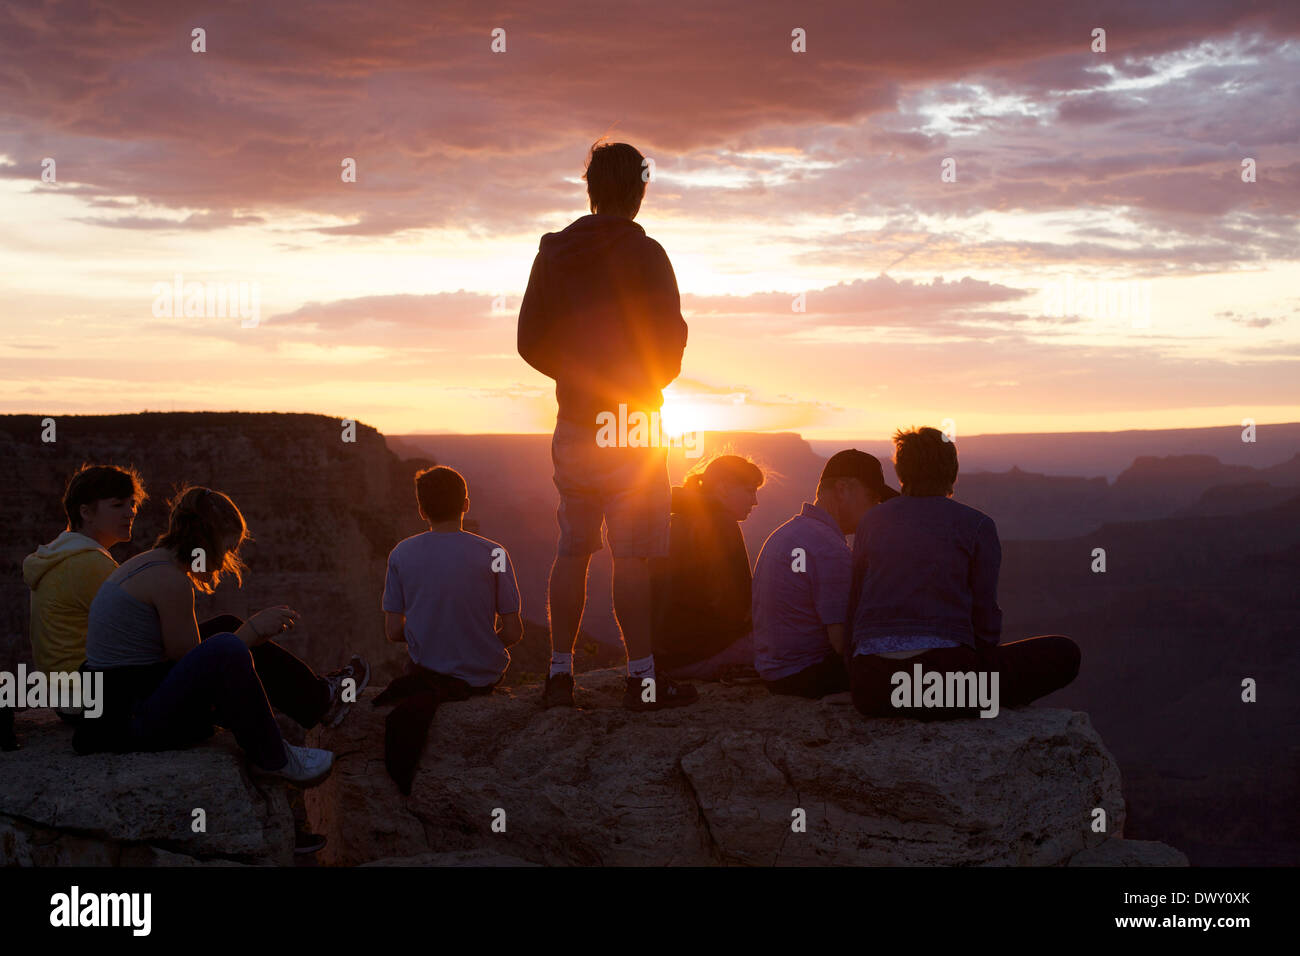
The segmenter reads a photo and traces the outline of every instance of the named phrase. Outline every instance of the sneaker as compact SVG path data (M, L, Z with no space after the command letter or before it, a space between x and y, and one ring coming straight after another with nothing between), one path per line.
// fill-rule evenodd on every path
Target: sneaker
M321 720L322 725L329 728L337 727L341 723L351 706L351 702L345 702L342 698L343 682L350 677L356 682L355 692L357 699L368 684L370 673L369 664L360 655L353 655L348 665L325 676L330 692L330 705Z
M657 673L655 680L655 701L651 703L642 700L642 678L627 677L623 705L625 709L636 711L650 711L685 706L696 702L698 694L695 688L688 684L679 684Z
M249 764L256 776L281 778L302 788L313 787L323 782L331 773L334 761L334 755L332 751L316 748L295 746L285 742L284 747L288 759L283 767L272 770Z
M542 704L544 708L559 706L574 707L574 676L566 671L547 677L542 698Z
M316 853L326 845L327 841L325 836L308 831L300 830L295 833L295 855L306 855Z

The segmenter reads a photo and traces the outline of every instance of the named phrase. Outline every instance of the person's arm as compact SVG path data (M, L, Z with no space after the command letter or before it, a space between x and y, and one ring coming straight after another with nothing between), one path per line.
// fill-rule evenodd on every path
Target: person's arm
M1002 626L1002 613L997 600L997 590L1001 556L1000 542L993 520L986 515L976 532L976 542L971 561L970 581L972 590L972 625L977 643L996 645L1000 643Z
M523 638L523 630L521 614L521 602L513 567L508 552L505 552L505 569L499 572L493 572L496 578L496 608L494 620L494 629L503 646L509 647Z
M540 250L535 258L520 309L517 330L517 347L520 355L531 367L554 380L558 377L561 366L554 335L555 329L555 319L546 303L544 258Z
M297 612L286 606L282 605L264 609L253 615L234 632L250 649L295 627L299 619Z
M405 630L405 605L404 594L396 559L396 550L389 555L384 589L381 601L381 607L385 614L385 633L387 641L394 643L406 643Z
M523 627L520 613L516 612L497 616L494 629L503 646L509 647L519 642L523 636Z
M194 606L194 590L188 576L181 572L171 573L155 572L153 584L157 582L153 594L144 599L149 602L151 596L153 605L158 615L163 641L164 656L168 660L177 661L200 643L198 627Z
M658 243L654 243L648 282L649 292L649 313L657 360L654 372L655 386L662 389L679 377L688 335L688 327L681 313L679 289L671 263L666 253Z
M851 555L851 563L850 582L847 597L847 613L846 620L848 631L851 637L868 567L866 543L865 523L868 512L859 523L854 535L854 543Z
M851 577L851 557L846 546L833 557L816 559L810 553L808 563L809 584L814 608L822 625L826 628L828 641L838 653L844 654L846 623L851 629L851 622L846 622Z

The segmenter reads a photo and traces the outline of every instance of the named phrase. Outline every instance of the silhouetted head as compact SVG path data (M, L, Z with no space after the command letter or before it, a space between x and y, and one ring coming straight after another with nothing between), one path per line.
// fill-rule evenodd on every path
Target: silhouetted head
M197 590L209 594L214 591L223 575L231 574L240 585L245 566L239 554L240 545L251 538L241 512L226 495L201 486L186 486L169 501L170 510L167 530L156 539L154 547L170 551L181 565L189 569L188 573Z
M459 472L452 468L444 466L436 466L420 470L415 476L415 490L421 516L431 525L459 519L469 508L466 482Z
M716 455L694 467L684 478L683 486L687 493L706 495L714 501L729 515L737 521L745 520L757 503L756 493L766 480L765 472L755 463L746 457L729 454Z
M856 449L845 449L834 454L826 462L816 490L816 503L835 518L842 532L846 534L854 533L863 515L876 504L897 496L897 492L884 483L882 467L878 459L874 456Z
M646 182L643 178L643 155L628 143L607 143L602 145L599 139L591 149L584 177L586 181L591 211L596 214L624 216L629 219L635 219L645 193Z
M82 533L102 543L130 540L132 524L139 507L147 498L142 481L134 468L84 464L68 479L63 499L63 505L68 521L68 529Z
M893 439L895 446L894 465L904 496L952 496L958 473L958 458L955 442L946 439L943 433L931 427L922 427L906 431L898 430Z

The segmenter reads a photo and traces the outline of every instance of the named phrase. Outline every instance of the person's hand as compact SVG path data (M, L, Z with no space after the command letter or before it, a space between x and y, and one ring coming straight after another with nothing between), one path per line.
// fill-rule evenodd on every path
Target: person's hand
M253 630L259 643L277 636L287 630L294 629L300 617L297 612L286 606L277 606L264 609L253 615L247 623Z

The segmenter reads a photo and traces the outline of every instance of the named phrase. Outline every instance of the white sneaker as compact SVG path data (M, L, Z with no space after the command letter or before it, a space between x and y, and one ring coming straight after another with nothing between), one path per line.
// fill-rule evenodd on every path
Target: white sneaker
M250 763L252 770L259 776L282 778L303 788L315 786L323 782L331 774L335 754L331 751L318 748L300 747L284 742L284 746L287 760L283 767L272 770L262 768Z

